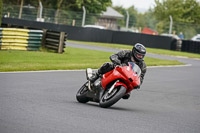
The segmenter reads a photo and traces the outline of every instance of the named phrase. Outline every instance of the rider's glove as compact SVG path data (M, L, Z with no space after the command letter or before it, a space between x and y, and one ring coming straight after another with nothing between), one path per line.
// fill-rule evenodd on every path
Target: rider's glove
M116 65L121 65L121 61L119 60L115 60L114 63Z
M124 66L128 66L128 63L123 63L120 65Z

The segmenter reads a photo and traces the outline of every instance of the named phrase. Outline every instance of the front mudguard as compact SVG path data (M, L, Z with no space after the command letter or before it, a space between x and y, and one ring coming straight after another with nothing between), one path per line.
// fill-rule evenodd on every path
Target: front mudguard
M117 82L114 87L123 86L127 89L127 87L124 83L120 82Z

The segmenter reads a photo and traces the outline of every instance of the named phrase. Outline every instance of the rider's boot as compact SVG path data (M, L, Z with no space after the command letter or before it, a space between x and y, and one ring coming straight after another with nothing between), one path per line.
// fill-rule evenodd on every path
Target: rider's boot
M98 79L99 78L99 74L100 73L97 72L93 73L93 74L88 80L92 82L92 83Z
M128 93L121 98L125 99L129 99L131 93L130 92Z

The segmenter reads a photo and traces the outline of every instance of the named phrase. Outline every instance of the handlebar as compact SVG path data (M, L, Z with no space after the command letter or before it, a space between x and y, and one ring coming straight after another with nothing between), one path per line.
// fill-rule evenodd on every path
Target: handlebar
M129 66L127 64L123 63L121 64L114 64L114 67L118 67Z

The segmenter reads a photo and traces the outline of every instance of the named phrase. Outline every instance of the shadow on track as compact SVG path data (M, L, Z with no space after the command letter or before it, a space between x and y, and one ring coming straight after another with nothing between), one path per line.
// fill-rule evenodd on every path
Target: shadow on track
M102 108L97 104L99 103L95 103L89 102L91 103L86 103L72 102L80 105L82 105L90 107L95 107L96 109L96 107L103 110L107 110L111 111L109 110L117 111L132 112L133 114L133 112L137 113L135 112L140 113L148 113L148 111L146 110L136 108L132 108L120 107L116 105L117 106L112 106L108 108Z

